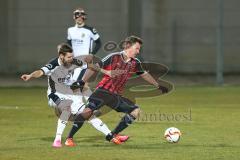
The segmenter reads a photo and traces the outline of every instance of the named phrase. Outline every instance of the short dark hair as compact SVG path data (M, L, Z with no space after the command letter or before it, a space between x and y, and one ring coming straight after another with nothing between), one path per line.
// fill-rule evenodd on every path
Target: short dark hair
M128 48L128 47L133 45L138 42L141 46L143 43L142 39L136 36L132 35L128 37L124 40L124 48Z
M68 52L72 53L73 51L72 47L66 43L62 43L57 46L58 54L60 55L61 54L65 56L67 52Z

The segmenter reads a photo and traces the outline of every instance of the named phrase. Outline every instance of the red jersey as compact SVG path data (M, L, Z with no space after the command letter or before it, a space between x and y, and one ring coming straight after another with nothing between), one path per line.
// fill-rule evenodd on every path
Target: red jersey
M101 81L98 83L97 88L103 88L113 93L120 94L123 92L123 89L127 81L132 75L132 74L136 74L139 75L144 73L144 70L142 69L141 62L136 58L131 58L131 60L127 62L125 62L123 56L124 52L116 52L118 53L113 53L109 55L102 59L102 60L99 64L101 67L102 68L106 70L120 70L121 72L121 74L117 76L113 77L107 76L109 75L104 75Z

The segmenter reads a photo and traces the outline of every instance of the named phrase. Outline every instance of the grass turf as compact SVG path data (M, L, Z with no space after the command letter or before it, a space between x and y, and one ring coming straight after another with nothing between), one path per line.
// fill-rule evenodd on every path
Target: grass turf
M214 159L219 160L226 159L237 160L240 156L240 140L239 136L240 130L240 86L209 87L197 86L191 87L176 87L175 91L168 95L160 96L152 98L145 98L137 99L137 103L141 106L142 113L139 119L132 125L123 132L131 137L125 144L117 146L105 141L103 135L86 123L74 138L79 146L72 148L64 147L59 149L55 149L51 147L55 134L57 119L52 109L47 106L46 88L0 88L0 135L1 139L0 148L0 159L9 160L17 159L22 160L29 159L33 160L62 159L92 159L90 160L98 159L113 160L128 159L140 160L151 159L162 159L167 160L178 159L185 160ZM175 144L170 144L165 141L163 137L164 129L174 126L180 129L183 135L179 143ZM108 125L112 130L120 118L120 114L113 112L104 115L101 119ZM64 133L65 138L71 126L69 124Z

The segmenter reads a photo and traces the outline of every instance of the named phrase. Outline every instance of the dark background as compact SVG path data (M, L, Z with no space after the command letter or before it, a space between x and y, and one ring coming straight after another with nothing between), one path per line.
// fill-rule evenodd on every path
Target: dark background
M223 63L221 63L224 73L238 75L240 72L240 44L240 12L239 8L240 4L240 0L223 0L223 9L219 12L219 0L98 0L0 0L0 22L1 26L0 31L0 73L7 74L13 74L32 71L40 67L53 57L57 55L56 49L56 45L66 41L67 32L67 28L73 25L72 13L75 8L79 7L83 7L88 15L87 24L96 28L100 35L104 45L109 41L119 42L129 35L134 34L143 38L144 44L141 57L146 61L161 63L167 65L170 69L170 73L210 74L214 75L216 73L217 49L217 42L221 39L222 43L221 47L223 55ZM97 56L103 57L108 54L102 47ZM219 23L219 17L222 13L222 29ZM218 38L219 28L221 29L222 39Z

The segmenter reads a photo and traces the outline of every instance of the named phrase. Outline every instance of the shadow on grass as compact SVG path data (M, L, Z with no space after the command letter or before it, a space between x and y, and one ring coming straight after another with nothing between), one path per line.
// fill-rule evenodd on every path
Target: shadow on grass
M233 149L240 148L240 146L234 145L225 144L221 143L217 144L190 144L174 143L163 142L155 143L142 143L138 141L133 141L130 139L125 143L124 143L121 145L116 145L105 140L105 137L103 136L95 135L97 136L77 137L75 138L75 142L81 146L96 147L118 147L122 149L130 149L134 150L139 149L161 149L184 148L193 148L197 147L212 148L231 148ZM30 141L39 140L53 143L54 137L36 137L34 138L24 138L17 141ZM5 150L2 148L0 148L0 150ZM63 140L64 141L65 141L64 137Z
M81 143L87 143L85 142L89 143L102 142L106 141L105 140L105 136L101 136L97 135L96 136L78 137L74 138L74 140L77 144L78 142ZM41 137L43 138L38 138L39 139L43 141L45 141L52 142L54 139L54 137ZM32 138L30 139L24 139L27 140L33 140L37 139L37 138ZM62 140L65 141L65 137L63 137Z
M47 141L50 142L48 141L52 142L54 139L54 137L33 137L29 138L23 138L16 140L21 142L22 141L33 141L38 140Z

